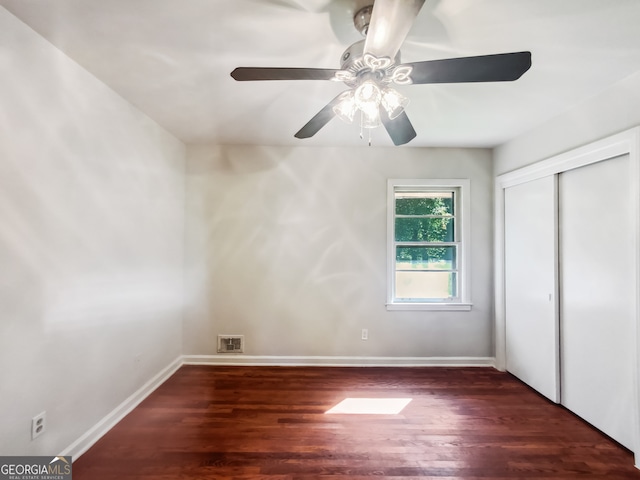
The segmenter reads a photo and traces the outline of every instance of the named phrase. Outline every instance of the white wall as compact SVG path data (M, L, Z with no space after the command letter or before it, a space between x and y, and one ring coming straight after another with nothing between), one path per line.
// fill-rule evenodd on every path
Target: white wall
M181 321L184 146L6 11L0 7L0 219L0 455L51 455L59 453L181 353ZM34 441L30 440L31 417L44 410L48 413L48 432Z
M536 162L636 126L640 125L640 71L596 96L568 111L498 147L494 150L495 174L499 175Z
M188 149L187 174L186 243L187 287L183 353L205 355L216 354L216 334L245 334L247 355L304 356L431 357L492 356L492 164L490 151L468 149L348 148L193 146ZM386 180L390 178L471 178L471 277L473 308L471 312L387 312L386 307ZM360 340L361 328L369 328L369 341Z

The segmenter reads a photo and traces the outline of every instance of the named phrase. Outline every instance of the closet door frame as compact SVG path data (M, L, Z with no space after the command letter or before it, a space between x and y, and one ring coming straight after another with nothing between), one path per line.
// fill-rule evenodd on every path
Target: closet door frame
M635 267L635 280L636 286L634 336L634 416L632 420L634 425L635 464L640 469L640 307L640 166L640 127L636 127L533 164L496 177L495 184L495 209L494 216L495 248L494 255L495 267L494 271L495 285L495 367L502 371L506 371L506 328L505 305L505 188L517 185L623 155L629 155L632 174L630 180L634 202L635 258L630 260Z

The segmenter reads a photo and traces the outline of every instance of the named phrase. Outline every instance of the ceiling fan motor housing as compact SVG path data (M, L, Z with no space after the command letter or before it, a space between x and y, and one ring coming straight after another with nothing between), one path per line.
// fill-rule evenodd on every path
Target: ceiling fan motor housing
M383 69L372 72L370 67L364 62L364 52L365 40L361 40L353 44L345 50L341 57L341 70L346 71L351 73L355 79L359 79L363 76L371 77L372 76L379 76L378 80L382 80L386 75L385 69ZM401 58L399 50L395 58L390 66L401 64ZM351 82L344 82L349 85ZM357 84L361 82L353 82Z

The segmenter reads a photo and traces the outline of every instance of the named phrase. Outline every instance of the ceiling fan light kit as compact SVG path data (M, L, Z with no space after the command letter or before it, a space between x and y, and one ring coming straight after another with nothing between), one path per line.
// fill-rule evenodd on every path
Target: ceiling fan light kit
M348 123L353 123L358 116L361 129L359 137L363 138L363 129L373 129L383 125L395 145L403 145L417 136L405 110L410 100L391 86L396 85L514 81L521 77L531 66L531 52L520 52L426 61L402 64L399 50L425 0L375 0L374 4L358 10L354 17L354 26L367 38L350 46L342 55L341 69L237 67L230 75L237 81L272 80L330 80L344 83L350 88L337 96L295 134L296 138L310 138L336 116ZM369 146L371 143L371 135L369 130Z

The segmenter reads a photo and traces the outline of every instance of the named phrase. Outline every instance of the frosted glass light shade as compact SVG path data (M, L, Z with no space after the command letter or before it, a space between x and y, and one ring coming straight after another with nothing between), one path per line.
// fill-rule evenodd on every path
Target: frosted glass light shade
M380 88L371 80L367 80L357 87L354 94L355 98L355 103L359 109L364 111L379 107L382 96Z
M361 124L362 128L377 128L381 123L379 110L382 97L382 93L379 87L372 80L367 80L360 85L355 89L354 96L355 103L357 107L361 112Z
M349 124L353 122L355 114L358 108L356 105L353 90L348 90L342 94L340 102L332 108L337 117Z
M380 116L379 107L376 106L375 108L367 108L367 110L361 110L361 127L370 129L375 128L381 125L381 121Z
M381 93L381 103L388 114L390 119L394 119L402 113L409 102L409 99L394 89L390 88L384 88Z

